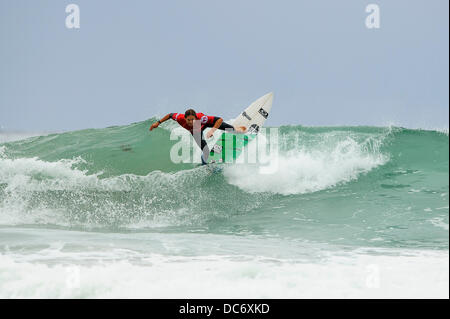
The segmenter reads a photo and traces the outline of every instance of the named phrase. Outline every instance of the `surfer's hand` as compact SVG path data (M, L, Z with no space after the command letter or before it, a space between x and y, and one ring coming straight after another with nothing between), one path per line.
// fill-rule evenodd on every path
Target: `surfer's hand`
M149 129L151 131L155 128L157 128L159 126L160 122L156 122L152 124Z
M206 135L207 140L208 139L212 137L214 133L214 130L211 129L211 131L210 129Z

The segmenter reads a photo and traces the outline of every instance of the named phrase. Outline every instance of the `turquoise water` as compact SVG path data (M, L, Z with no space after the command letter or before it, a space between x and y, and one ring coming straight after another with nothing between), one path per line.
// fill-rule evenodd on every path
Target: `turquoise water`
M174 123L165 123L155 131L149 132L150 120L128 125L44 135L9 141L5 133L0 149L0 296L5 297L237 297L448 297L449 133L391 127L319 127L283 126L278 128L278 153L269 158L276 168L271 174L262 174L261 165L251 164L226 165L219 173L193 163L175 164L170 159L170 150L177 140L169 140ZM194 148L194 158L199 158L200 151Z

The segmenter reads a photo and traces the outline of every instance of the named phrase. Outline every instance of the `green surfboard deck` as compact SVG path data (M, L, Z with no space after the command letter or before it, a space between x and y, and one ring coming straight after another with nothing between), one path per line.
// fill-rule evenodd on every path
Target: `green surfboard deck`
M222 133L222 134L216 143L210 151L210 155L208 161L209 163L213 162L220 163L234 163L248 143L254 138L254 135L239 134L227 133Z

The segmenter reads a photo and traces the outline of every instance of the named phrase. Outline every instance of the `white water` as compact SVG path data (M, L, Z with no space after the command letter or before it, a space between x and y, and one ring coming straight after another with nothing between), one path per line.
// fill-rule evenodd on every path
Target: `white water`
M293 194L303 194L323 190L345 182L357 179L359 175L369 172L376 167L384 164L388 161L389 157L379 152L379 142L373 150L368 150L367 146L369 142L373 144L373 140L369 139L359 142L349 137L347 139L307 148L303 148L299 142L297 148L291 148L287 152L273 151L262 152L262 156L258 157L261 163L270 163L269 169L262 169L266 165L237 165L226 167L224 173L229 183L237 186L247 192L268 192L286 195ZM257 150L260 144L252 149Z
M296 262L291 260L258 258L242 256L240 261L235 257L208 255L199 257L165 256L154 254L142 255L121 250L111 251L112 256L106 256L100 252L91 253L91 259L98 261L95 265L76 265L73 260L80 256L63 251L64 245L47 250L48 263L25 261L18 261L6 255L0 255L0 298L7 298L449 298L449 275L448 253L411 251L410 256L376 256L357 252L345 255L331 255L321 262Z

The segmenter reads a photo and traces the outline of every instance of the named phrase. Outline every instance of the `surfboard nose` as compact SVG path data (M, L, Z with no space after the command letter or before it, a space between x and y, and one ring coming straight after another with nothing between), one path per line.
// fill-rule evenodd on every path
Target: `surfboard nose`
M272 92L267 93L265 96L264 94L264 99L265 97L268 101L270 99L272 102L274 95L274 93Z
M263 96L263 99L267 100L266 101L265 103L269 105L270 105L269 110L268 110L269 112L272 102L273 102L274 94L273 92L271 92L267 93L267 94Z

